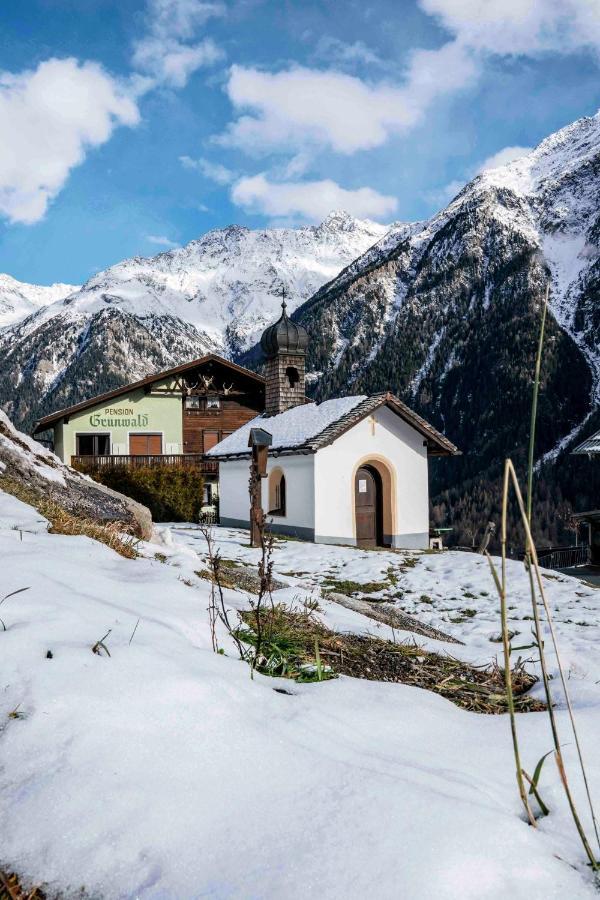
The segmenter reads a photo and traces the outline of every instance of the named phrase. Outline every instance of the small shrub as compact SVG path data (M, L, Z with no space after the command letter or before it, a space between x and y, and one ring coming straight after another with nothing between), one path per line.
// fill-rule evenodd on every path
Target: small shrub
M150 509L154 521L198 521L202 507L203 477L198 471L185 468L116 466L111 468L94 470L90 473L95 480L121 493L146 506Z

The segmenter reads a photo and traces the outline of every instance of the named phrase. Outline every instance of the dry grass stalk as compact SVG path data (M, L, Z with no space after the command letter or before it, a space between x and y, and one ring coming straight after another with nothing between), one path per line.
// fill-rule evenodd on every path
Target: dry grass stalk
M215 548L212 528L208 525L201 525L200 530L206 542L209 568L207 574L211 584L211 590L208 611L212 647L214 652L220 652L216 631L217 621L221 622L236 646L241 659L246 659L247 655L237 635L237 627L232 626L229 616L229 611L225 602L223 591L224 583L221 571L221 558L220 551ZM197 572L197 576L204 577L204 572Z
M21 881L15 873L7 873L0 870L0 900L45 900L45 895L40 888L36 887L29 890L23 887Z
M530 524L531 522L533 487L534 456L537 410L544 337L550 287L550 282L548 282L546 288L541 317L538 345L534 375L534 379L531 412L530 435L529 441L528 460L527 497L527 517Z
M504 662L505 687L510 720L516 778L520 797L530 824L536 827L536 821L529 802L524 781L524 771L521 764L516 723L514 697L512 687L510 655L510 643L507 622L506 593L505 540L504 529L502 535L503 562L502 567L502 579L500 580L487 549L485 552L500 599L501 615L501 627Z
M112 522L103 524L91 519L79 517L69 512L52 500L43 500L38 502L37 507L42 515L49 520L50 526L48 530L52 533L65 535L86 536L106 545L124 557L131 559L137 557L136 545L137 541L131 537L123 537L128 527L122 522Z
M37 509L40 514L49 521L50 525L48 530L52 533L70 535L84 535L106 545L121 555L129 559L137 557L137 539L130 534L130 528L125 522L113 522L103 523L69 511L51 497L42 497L15 479L0 476L0 488L25 503Z
M536 585L540 595L551 637L576 747L581 771L596 838L600 847L597 823L573 711L558 647L558 643L550 608L547 600L529 520L514 467L511 460L507 459L505 463L502 504L502 553L501 608L502 606L502 593L506 598L506 537L508 510L508 496L510 485L514 489L521 518L526 535L526 564L529 576L534 627L546 700L546 705L553 738L555 759L573 820L592 869L597 872L600 866L591 848L577 810L570 788L562 755L556 719L554 712L544 646L544 640L536 594ZM506 620L504 612L503 625L503 642L506 637Z

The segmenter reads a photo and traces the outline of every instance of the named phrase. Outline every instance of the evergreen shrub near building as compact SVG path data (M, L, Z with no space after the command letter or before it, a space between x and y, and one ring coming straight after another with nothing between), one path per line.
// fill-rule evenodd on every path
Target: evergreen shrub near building
M151 512L153 520L158 522L171 521L199 521L203 494L203 478L200 472L193 469L162 467L141 467L115 466L109 468L95 469L89 473L94 479L148 507Z

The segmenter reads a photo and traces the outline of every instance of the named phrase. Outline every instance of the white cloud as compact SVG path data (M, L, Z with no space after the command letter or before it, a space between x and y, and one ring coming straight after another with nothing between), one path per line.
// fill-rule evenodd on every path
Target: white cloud
M474 49L493 54L511 55L518 54L529 56L549 50L564 53L587 47L600 47L600 0L420 0L420 6L428 14L434 16L462 43Z
M419 50L412 54L406 75L405 84L399 87L385 81L370 83L348 74L333 70L323 71L299 67L277 73L270 73L234 65L231 69L226 90L233 105L240 114L219 140L254 153L289 147L324 146L345 155L383 145L391 134L408 130L422 119L432 101L438 96L465 87L477 73L473 62L458 44L450 43L437 50Z
M377 66L383 68L388 68L388 64L362 41L359 40L351 44L330 36L322 36L319 40L315 49L315 57L325 59L329 62L341 65L353 65L358 63Z
M148 7L148 12L152 19L151 28L156 35L161 36L177 37L183 39L193 39L197 28L202 26L212 17L225 15L226 9L222 2L203 2L203 0L149 0Z
M508 146L498 151L483 161L477 168L477 174L486 170L503 166L521 157L526 155L532 151L533 147L520 146L517 145L513 146Z
M199 0L149 0L147 18L147 34L134 44L133 65L152 78L154 82L177 88L184 87L192 73L200 67L212 65L224 57L223 51L209 37L195 42L196 30L207 22L210 18L225 15L225 7L222 3L203 2Z
M371 217L384 220L395 212L398 203L395 197L383 195L368 187L351 190L345 189L330 179L307 182L290 182L276 183L269 181L263 173L255 176L241 178L231 189L231 199L235 204L250 212L256 212L272 217L287 216L292 217L297 216L314 221L319 221L325 218L331 210L340 208L359 218Z
M194 159L188 156L180 156L179 160L185 168L199 171L202 175L218 184L223 185L231 183L236 177L236 173L223 165L219 163L214 163L205 158Z
M288 160L283 166L279 167L280 171L277 173L280 180L286 180L296 178L306 172L312 161L312 155L305 151L301 151Z
M277 72L265 72L252 67L232 66L226 88L237 117L218 140L255 155L284 149L293 153L308 148L329 149L346 155L380 146L395 134L406 132L422 121L437 98L467 88L479 75L489 55L518 55L535 56L546 50L565 54L591 47L600 50L600 0L419 0L420 7L450 33L450 39L439 48L413 51L403 76L372 81L341 70L360 64L386 66L361 40L351 45L327 36L318 41L315 55L328 58L333 67L326 70L296 66Z
M145 239L150 243L167 248L173 248L178 246L178 244L167 237L162 235L146 235Z
M139 110L123 85L95 63L80 63L74 59L48 59L33 70L15 74L0 71L0 213L13 222L31 224L42 219L50 202L64 186L71 169L83 161L89 148L100 146L109 139L116 126L123 125L134 126L139 120Z
M209 37L193 45L187 45L175 40L166 41L149 37L138 43L135 50L133 62L141 70L150 73L159 82L175 88L180 88L185 86L191 74L201 67L212 65L223 58L224 54Z

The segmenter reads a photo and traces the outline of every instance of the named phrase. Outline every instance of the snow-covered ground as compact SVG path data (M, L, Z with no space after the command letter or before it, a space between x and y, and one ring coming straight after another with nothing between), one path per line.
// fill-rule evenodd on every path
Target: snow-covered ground
M213 654L207 620L209 585L194 573L204 568L204 541L194 526L159 527L154 542L139 546L144 557L129 561L87 538L50 535L36 511L0 493L1 596L27 586L0 606L7 632L0 631L0 863L69 894L84 885L90 896L105 898L298 898L313 894L326 898L561 898L597 897L550 759L543 772L541 789L552 814L535 831L523 821L515 788L508 719L465 712L440 697L413 687L341 678L319 684L284 683L289 694L276 693L277 681L250 673L233 653ZM275 574L288 585L278 596L298 599L344 581L386 585L378 593L464 640L465 646L426 643L480 659L495 657L499 646L489 640L498 627L492 581L482 559L457 553L408 555L277 541ZM566 578L546 581L559 623L593 795L600 802L599 722L600 688L594 645L598 638L600 594ZM518 716L526 766L529 770L551 745L545 714ZM322 599L323 619L336 628L385 634L385 627ZM528 640L526 581L518 564L509 564L514 623ZM255 560L244 533L218 528L216 536L224 557L241 562ZM557 717L564 735L566 764L574 771L574 754L560 702ZM90 647L110 629L107 657L93 654ZM248 604L243 592L226 591L227 602L238 607ZM573 786L587 826L581 786L574 776Z

